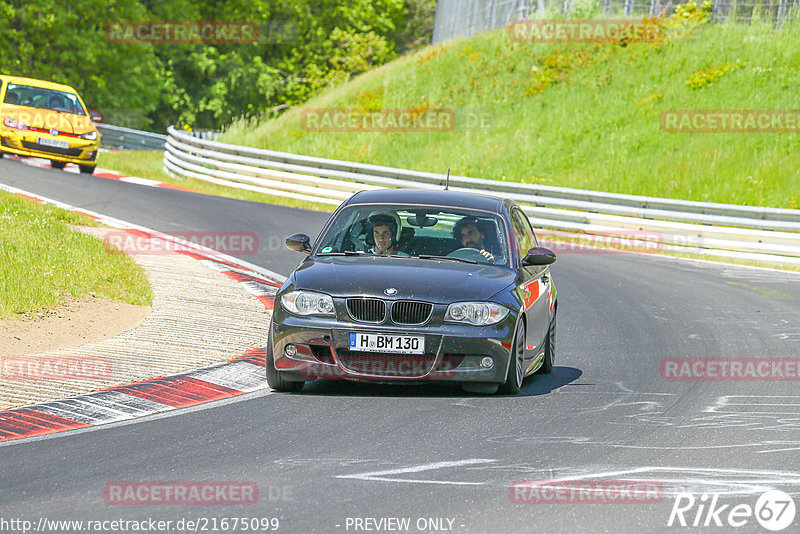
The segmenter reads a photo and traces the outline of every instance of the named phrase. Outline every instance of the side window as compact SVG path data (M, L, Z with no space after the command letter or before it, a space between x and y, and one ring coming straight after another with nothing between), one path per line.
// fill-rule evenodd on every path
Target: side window
M536 246L536 241L530 224L526 216L519 209L515 208L512 212L512 225L514 236L514 241L521 256L525 255L530 249Z
M524 223L524 227L529 231L533 241L532 247L538 247L539 243L531 224L530 219L526 216L524 212L520 211L520 214L522 218Z

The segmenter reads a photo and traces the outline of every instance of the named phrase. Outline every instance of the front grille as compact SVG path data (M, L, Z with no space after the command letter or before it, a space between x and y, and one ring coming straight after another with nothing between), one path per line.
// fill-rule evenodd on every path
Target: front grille
M370 298L349 298L347 301L347 309L350 316L356 321L374 323L382 323L386 317L386 305L383 300Z
M81 154L81 149L75 148L64 149L62 148L46 146L31 142L23 141L22 144L25 149L65 156L76 157Z
M34 131L42 133L50 133L50 128L42 128L27 126L28 131ZM78 134L64 132L62 131L58 131L57 136L67 137L74 138L79 138Z
M429 373L433 366L436 358L434 354L413 355L391 354L351 351L344 349L337 349L336 353L339 361L349 371L363 375L412 378L421 377Z
M429 303L413 301L398 301L393 303L391 310L391 318L393 323L405 325L418 325L427 322L433 310L433 305Z

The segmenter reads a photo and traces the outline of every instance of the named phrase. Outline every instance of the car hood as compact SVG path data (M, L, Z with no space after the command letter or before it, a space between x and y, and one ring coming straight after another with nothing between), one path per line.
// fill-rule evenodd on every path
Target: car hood
M376 256L344 257L331 257L309 258L293 272L294 283L298 289L318 290L334 296L373 296L385 298L384 289L395 288L398 292L390 298L397 299L415 299L438 303L448 303L460 300L485 300L514 283L515 273L509 269L497 266L461 263L452 261L411 258L388 258Z
M2 108L2 116L12 118L22 122L30 127L42 129L55 129L61 132L73 134L81 134L95 130L95 128L89 117L67 113L61 113L51 110L5 104Z

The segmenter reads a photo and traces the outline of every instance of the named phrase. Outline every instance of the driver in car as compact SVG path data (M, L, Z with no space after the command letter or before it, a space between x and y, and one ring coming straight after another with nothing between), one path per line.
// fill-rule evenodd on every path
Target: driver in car
M397 220L390 214L379 213L370 216L366 235L371 236L374 245L367 251L373 254L384 255L394 255L407 256L409 255L399 250L397 243L397 237L399 234Z
M462 247L476 249L488 260L493 261L495 257L492 253L487 250L486 236L484 231L479 228L478 221L475 217L467 216L458 221L455 225L453 230L453 234L456 240Z
M54 110L60 110L65 108L63 100L60 96L56 95L51 95L48 100L48 108Z

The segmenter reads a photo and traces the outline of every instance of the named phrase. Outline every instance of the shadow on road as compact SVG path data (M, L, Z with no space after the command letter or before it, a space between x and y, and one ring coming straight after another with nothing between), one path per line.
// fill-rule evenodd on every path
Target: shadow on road
M320 379L307 383L299 395L383 397L448 397L455 398L478 397L493 397L493 395L485 395L466 392L457 385L453 384L379 384L341 380ZM570 367L560 367L556 366L551 374L545 375L534 375L525 379L519 397L545 395L582 377L582 370Z
M551 374L538 375L534 375L525 379L521 390L518 396L532 396L545 395L582 377L582 370L571 367L563 367L555 366Z

